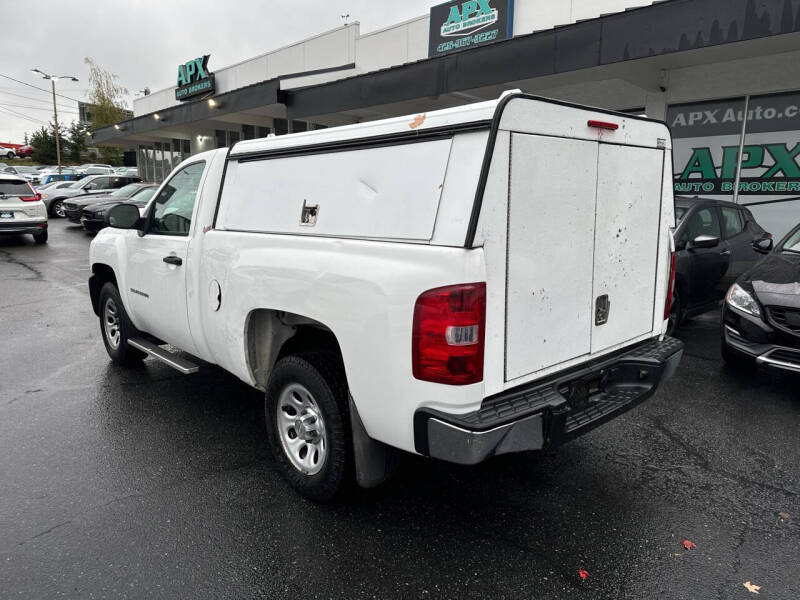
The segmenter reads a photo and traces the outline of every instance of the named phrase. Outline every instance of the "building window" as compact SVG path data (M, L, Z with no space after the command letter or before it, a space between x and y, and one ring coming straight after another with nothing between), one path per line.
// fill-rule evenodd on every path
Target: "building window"
M292 132L300 132L307 131L309 128L307 122L294 120L292 122Z
M227 146L226 134L226 130L215 130L216 148L223 148Z
M227 144L231 147L239 141L240 141L240 132L230 131L228 133L228 137L229 143Z
M255 135L255 127L251 125L242 125L242 139L247 140L254 139Z
M288 122L286 119L274 118L274 131L275 135L283 135L288 133Z
M261 126L257 127L257 134L258 138L262 138L267 137L270 133L270 128L268 127L259 127Z
M145 146L144 150L145 156L144 166L145 180L151 182L156 182L154 171L154 150L152 146Z
M800 208L800 125L796 122L800 111L800 93L794 92L669 106L667 116L673 139L674 189L676 195L698 196L730 200L749 206L759 224L777 239L786 233Z

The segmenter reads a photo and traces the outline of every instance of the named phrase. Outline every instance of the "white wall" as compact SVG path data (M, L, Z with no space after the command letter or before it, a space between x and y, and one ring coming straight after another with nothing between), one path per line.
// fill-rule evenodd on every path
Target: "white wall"
M356 59L357 69L361 72L367 72L428 58L428 44L429 14L419 17L388 28L369 33L359 37L356 42Z
M212 55L210 69L215 75L216 90L218 94L289 74L336 67L355 62L356 58L356 40L359 34L359 24L356 22L319 35L238 63L227 67L219 68L214 65ZM175 98L174 86L134 100L134 115L138 116L180 104ZM176 77L178 65L174 65Z

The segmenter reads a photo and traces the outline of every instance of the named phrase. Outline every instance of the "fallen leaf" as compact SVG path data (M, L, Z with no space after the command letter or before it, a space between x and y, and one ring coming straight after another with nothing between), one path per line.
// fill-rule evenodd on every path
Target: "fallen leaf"
M421 126L424 122L426 118L426 114L420 114L415 116L413 120L409 125L410 129L415 129Z
M589 575L589 573L585 570L582 568L580 568L578 573L581 579L585 581Z
M779 516L784 519L788 519L790 516L788 513L784 512L778 512Z
M758 594L761 587L753 584L749 581L748 581L743 584L751 593Z
M689 540L685 538L682 538L682 543L684 547L686 550L690 550L696 548L696 544Z

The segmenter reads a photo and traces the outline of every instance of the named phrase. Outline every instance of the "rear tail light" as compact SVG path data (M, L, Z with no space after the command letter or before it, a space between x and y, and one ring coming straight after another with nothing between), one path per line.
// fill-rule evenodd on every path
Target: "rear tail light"
M412 367L414 377L420 380L453 385L467 385L482 381L483 377L486 298L486 283L472 283L432 289L421 294L415 304L412 333Z
M31 196L20 197L20 200L24 202L33 202L41 199L41 195L38 193L28 184L29 189L31 193Z
M676 272L676 252L670 252L670 269L667 293L664 312L664 320L668 319L670 314L673 297L674 288Z

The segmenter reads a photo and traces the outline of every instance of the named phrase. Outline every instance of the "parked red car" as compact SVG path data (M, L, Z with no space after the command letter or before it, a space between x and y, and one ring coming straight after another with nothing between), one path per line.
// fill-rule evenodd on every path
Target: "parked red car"
M31 145L23 145L14 150L17 157L23 158L31 156L34 150Z

